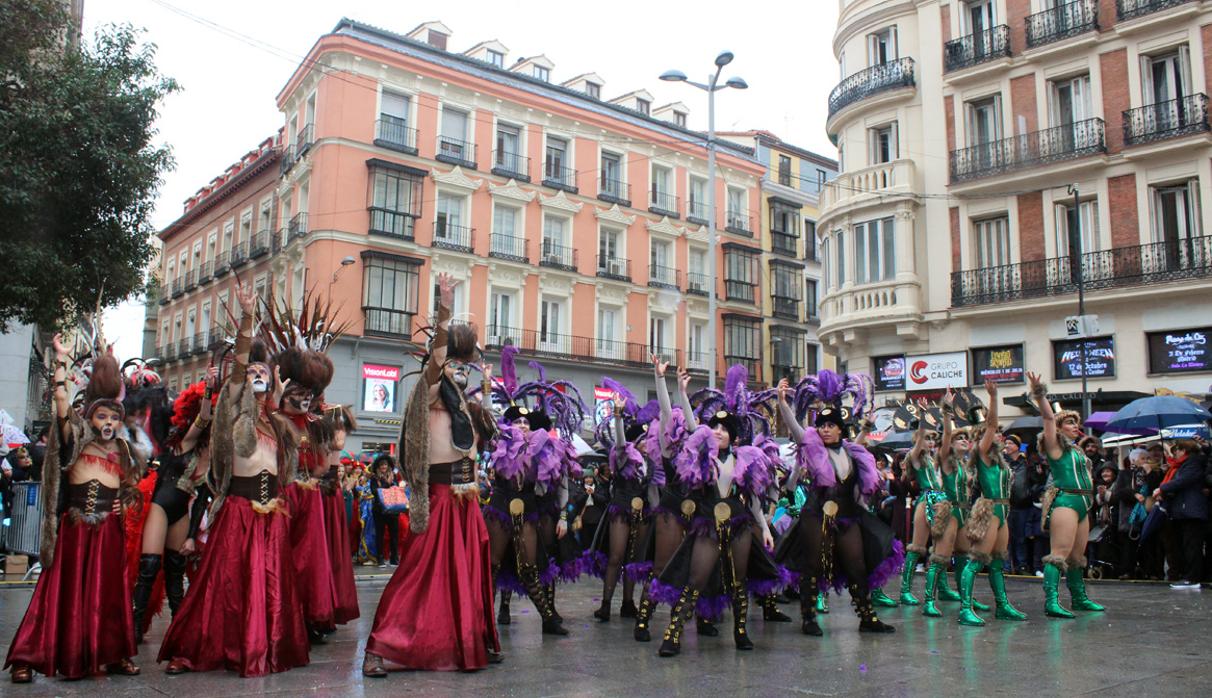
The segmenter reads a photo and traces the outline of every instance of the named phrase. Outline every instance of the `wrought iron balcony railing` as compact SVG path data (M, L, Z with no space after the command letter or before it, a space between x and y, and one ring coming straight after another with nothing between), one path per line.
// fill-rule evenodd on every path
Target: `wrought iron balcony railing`
M599 186L598 199L609 203L616 203L623 206L631 206L630 185L621 180L612 178L602 175L599 181Z
M915 66L913 58L905 57L884 64L871 67L854 74L841 81L830 93L828 105L828 113L830 117L844 107L878 93L903 87L915 86L914 70Z
M1171 100L1124 111L1123 116L1124 141L1126 145L1136 145L1209 130L1208 109L1208 98L1206 94L1198 93L1179 99Z
M237 243L232 249L231 254L231 261L232 267L240 266L249 261L248 252L248 241Z
M541 252L539 262L540 266L543 266L571 271L575 271L577 267L578 250L559 244L549 239L543 239L541 245Z
M437 145L437 152L434 159L442 162L472 169L477 168L476 151L476 146L465 140L444 135L439 135Z
M451 223L440 218L434 222L433 247L438 248L466 252L472 252L474 245L474 229L470 227Z
M280 175L284 175L292 168L296 161L296 149L294 145L288 145L283 148L281 157L279 161L279 171Z
M651 355L655 353L669 360L672 366L682 366L683 356L681 351L665 347L611 339L580 336L533 329L528 329L489 324L486 329L487 347L498 348L508 345L517 346L522 353L529 355L534 354L579 360L609 363L638 368L651 366Z
M957 183L1061 161L1073 159L1105 151L1103 119L1092 118L951 151L950 156L951 181Z
M379 235L411 241L414 237L414 230L416 219L414 215L391 209L373 206L368 208L369 216L369 224L368 233L375 235Z
M301 127L296 134L294 145L296 149L296 157L301 159L314 143L314 124L308 123Z
M674 267L664 265L650 264L649 269L649 280L648 284L650 287L663 288L677 290L680 284L680 270Z
M228 332L226 328L218 326L211 326L207 334L206 350L213 350L222 345L225 341L226 337L234 333Z
M727 211L725 219L725 230L731 233L744 236L752 237L753 234L750 216L747 213L739 211Z
M944 46L944 72L950 72L1011 55L1008 29L1007 25L999 25L989 29L971 34L948 42Z
M1077 0L1054 6L1050 9L1030 15L1026 19L1026 42L1028 47L1036 47L1098 29L1098 0Z
M250 258L257 258L269 254L271 243L271 235L270 231L266 229L259 232L254 236L250 242L249 254Z
M364 335L410 338L412 333L412 321L415 313L395 309L366 306L362 308L364 315Z
M185 290L184 277L179 275L173 282L172 289L172 297L176 298L184 294Z
M706 273L692 271L687 273L687 292L695 295L708 296L710 287L709 279Z
M308 214L305 212L300 212L291 218L287 226L287 230L289 239L293 239L306 236L309 231L308 220Z
M493 166L491 170L492 174L510 178L524 182L531 182L529 172L530 160L527 156L504 150L493 150L492 155Z
M213 261L207 261L200 264L198 275L198 283L202 285L210 282L213 277Z
M578 193L578 188L576 185L576 172L574 169L562 166L555 162L548 160L544 164L544 168L542 184L549 187L566 191L570 193Z
M529 258L527 252L527 242L525 238L498 233L492 233L489 256L502 259L524 263L529 263Z
M167 283L160 286L158 302L159 305L167 305L171 299L171 283Z
M630 282L631 278L630 260L616 256L599 254L597 258L597 276L599 277Z
M692 198L688 203L687 208L687 220L693 222L697 222L701 224L707 224L709 221L709 210L707 202Z
M1116 0L1117 17L1121 21L1132 19L1195 1L1196 0Z
M387 114L381 114L380 119L376 121L375 139L374 144L378 146L397 151L415 155L417 151L416 145L418 132L416 128L409 128L405 119Z
M214 263L214 276L216 279L221 277L228 273L231 268L229 251L222 251L216 257Z
M654 189L649 192L649 211L656 214L676 218L680 216L679 198L673 194L660 190Z
M186 273L185 282L185 290L186 292L194 290L198 284L197 269L191 269Z
M1155 284L1187 279L1212 276L1212 236L1200 236L1089 252L1082 255L1079 261L1076 256L1052 258L999 266L952 272L952 305L958 307L1001 303L1077 293L1077 271L1083 275L1087 291Z

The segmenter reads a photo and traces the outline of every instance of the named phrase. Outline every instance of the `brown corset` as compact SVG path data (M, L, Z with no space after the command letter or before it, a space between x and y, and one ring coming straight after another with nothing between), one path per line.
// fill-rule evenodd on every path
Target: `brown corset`
M67 508L87 517L110 513L118 496L118 489L104 486L96 478L86 482L77 484L67 484L65 488L65 504Z
M460 460L449 463L431 464L429 468L429 481L434 484L467 485L476 483L476 472L475 461L466 457Z
M277 498L279 491L279 483L277 475L264 469L256 475L243 477L232 475L228 491L228 496L238 496L260 504L265 505Z

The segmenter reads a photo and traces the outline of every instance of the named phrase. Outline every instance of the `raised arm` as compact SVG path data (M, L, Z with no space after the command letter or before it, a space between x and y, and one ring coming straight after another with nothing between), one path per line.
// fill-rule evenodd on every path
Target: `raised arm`
M613 399L614 408L612 415L612 425L615 436L614 449L622 448L626 442L623 421L623 409L625 405L625 401L621 394L616 393Z
M230 377L242 382L246 377L253 336L252 328L255 320L256 302L257 297L254 287L241 285L236 290L237 299L241 309L241 314L234 352L235 358L232 373Z
M777 388L778 398L778 408L780 417L789 430L795 443L801 443L804 433L804 428L799 422L787 399L787 395L790 390L790 385L788 379L784 378L779 381Z
M434 385L440 380L447 353L449 323L452 316L453 292L456 284L453 278L448 274L442 273L436 276L439 293L435 332L431 342L429 358L422 375L428 385Z
M988 411L986 417L986 425L981 440L978 445L978 453L985 462L992 462L991 450L995 445L995 435L998 423L998 405L997 384L991 380L987 379L985 385L988 398Z
M939 447L939 461L944 472L950 473L955 470L950 463L951 447L951 441L953 430L953 393L948 387L943 400L943 430Z
M53 400L59 434L62 441L66 442L69 437L68 421L71 413L71 402L66 388L67 364L70 355L61 334L56 334L53 339L53 346L55 353L53 368Z
M188 453L194 450L212 420L212 404L211 400L218 371L217 367L211 366L208 370L205 385L204 394L199 406L199 412L180 444L178 453L183 454Z
M687 391L690 380L690 376L688 372L684 367L678 370L678 396L679 405L683 410L684 416L686 420L688 431L694 431L698 426L696 418L692 409Z
M917 429L914 435L913 445L905 459L912 469L921 467L921 457L926 448L926 436L927 430L924 415L924 401L922 401L922 414L919 415ZM907 467L906 474L910 470Z
M665 377L669 362L662 362L658 354L651 354L653 366L657 397L660 410L659 432L658 436L663 456L673 455L668 452L668 445L666 441L666 435L672 416L672 410Z
M482 406L490 416L493 412L492 391L493 382L492 377L492 367L491 363L485 362L481 364L482 380L480 401Z
M1044 449L1048 457L1054 460L1059 459L1063 453L1059 443L1055 421L1055 416L1051 406L1047 399L1047 388L1042 382L1040 375L1032 372L1027 373L1031 395L1035 399L1042 420Z

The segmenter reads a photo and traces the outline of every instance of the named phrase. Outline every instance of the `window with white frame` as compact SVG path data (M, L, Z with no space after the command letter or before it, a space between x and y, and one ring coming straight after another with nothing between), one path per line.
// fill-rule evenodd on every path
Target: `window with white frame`
M234 237L234 221L229 221L224 225L223 234L223 251L227 253L231 251L235 242Z
M636 98L635 102L636 110L642 114L649 115L651 108L651 104L648 100L640 98Z
M487 62L498 68L503 68L504 62L504 54L499 51L488 49L486 52L487 58Z
M451 305L452 319L465 321L467 315L467 283L460 283L453 289ZM430 312L436 317L440 292L439 285L435 282L431 290L431 305Z
M585 84L585 91L588 96L594 99L600 99L601 92L601 85L596 83L587 81Z
M261 203L258 215L258 224L257 231L260 233L270 231L272 227L272 200L267 199Z
M381 94L379 121L376 132L376 138L390 145L410 148L415 147L414 131L409 127L411 99L409 95L384 89Z
M969 146L975 146L987 144L997 141L1002 137L1001 116L1001 98L1000 94L967 103L967 134Z
M439 155L462 161L472 161L472 155L468 135L469 114L465 111L444 104L442 108L439 142Z
M855 224L855 234L856 284L871 283L892 279L895 275L894 217L887 218Z
M421 214L421 204L423 185L423 178L412 172L379 166L375 166L371 171L370 218L369 232L398 238L411 239L414 235L414 227Z
M892 62L898 58L897 37L897 31L894 25L868 35L868 66L877 66Z
M741 188L729 186L726 191L726 226L736 230L751 231L747 205L747 192Z
M708 288L707 269L707 250L697 247L691 246L688 251L688 272L687 287L690 292L706 293Z
M212 261L214 260L218 252L217 246L218 242L218 230L216 227L208 236L206 250L206 259Z
M619 339L621 326L622 308L603 304L598 309L596 342L597 348L596 353L599 358L618 359L624 358L623 344Z
M570 220L565 217L548 213L544 214L541 261L551 265L572 267L572 251L568 243L568 236L570 227Z
M242 243L250 242L252 230L252 211L246 211L241 216L239 228L239 241Z
M844 231L838 230L833 235L834 258L832 258L834 274L833 279L836 287L844 286L847 280L846 267L846 236Z
M980 269L1003 266L1011 263L1010 236L1007 216L1001 216L973 221L974 248L976 268Z
M212 325L213 321L210 301L205 301L201 306L200 322L199 331L202 335L202 347L205 348L208 346L211 335Z
M512 174L528 175L522 144L522 130L520 126L498 122L496 133L496 151L494 159L494 166Z
M1156 243L1175 243L1201 236L1199 189L1198 178L1175 184L1151 187L1152 240Z
M1146 105L1161 105L1168 102L1179 101L1191 94L1191 64L1188 45L1181 46L1141 57L1141 76L1142 102Z
M687 126L687 114L683 112L677 112L675 111L673 115L674 117L673 121L675 125L684 128Z
M704 322L691 320L688 327L687 344L687 360L690 367L695 368L707 368L707 352L708 348L706 344L707 334L707 327Z
M709 215L708 210L707 179L692 175L689 178L689 186L688 190L689 196L687 216L701 220L707 220Z
M514 259L526 259L526 240L519 232L520 225L519 221L521 212L520 208L494 201L491 251L493 255Z
M668 332L672 327L672 320L667 316L655 313L650 315L649 338L649 347L653 353L664 355L667 348L671 346L670 338Z
M1051 121L1051 126L1062 126L1069 125L1089 119L1094 115L1091 100L1090 75L1084 74L1050 81Z
M624 238L623 231L602 225L599 229L598 267L599 273L617 277L628 276L623 248Z
M192 341L197 331L197 309L192 307L187 311L187 316L185 330L184 339Z
M544 350L559 353L567 353L569 348L568 343L568 338L565 333L565 314L566 300L545 296L540 301L539 326L539 345Z
M1079 201L1077 229L1073 230L1073 206L1071 201L1057 203L1055 207L1055 225L1056 235L1054 251L1056 257L1068 257L1072 251L1077 252L1077 246L1073 236L1076 232L1080 234L1080 248L1083 254L1100 250L1098 203L1096 199L1083 201Z
M881 164L890 162L898 157L897 124L895 122L869 129L869 150L871 158L870 164Z
M538 65L534 65L533 68L533 77L548 83L550 79L550 69L546 67Z
M165 278L165 285L170 285L176 280L176 257L167 259Z
M469 229L465 224L465 209L467 201L467 197L439 190L435 207L435 220L434 235L435 241L439 240L469 246Z
M676 273L674 265L672 244L667 240L653 238L650 242L650 276L652 281L671 286L676 284Z
M673 194L672 168L654 163L651 168L650 199L651 206L666 211L675 211L676 205Z
M546 140L544 179L568 186L573 186L573 172L571 166L570 144L567 139L549 135Z
M423 262L419 259L381 253L363 253L364 286L363 307L367 332L404 336L410 336L412 320L418 310L419 272ZM297 279L292 290L297 296L300 283Z
M520 343L520 336L515 338L515 309L517 305L517 291L494 288L490 295L488 331L489 343L495 345L504 345L506 339L512 339L514 344Z
M996 26L996 0L966 0L963 4L961 19L961 26L968 34L980 35ZM1056 5L1064 4L1059 0Z
M601 151L601 192L617 199L626 199L625 180L622 155L607 151Z

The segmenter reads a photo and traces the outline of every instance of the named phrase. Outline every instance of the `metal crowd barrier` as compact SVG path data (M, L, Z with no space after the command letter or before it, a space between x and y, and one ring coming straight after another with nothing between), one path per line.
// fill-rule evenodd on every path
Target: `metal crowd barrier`
M42 515L41 482L14 482L12 486L13 496L12 500L13 510L9 515L10 525L2 529L2 546L12 553L34 555L39 554Z

